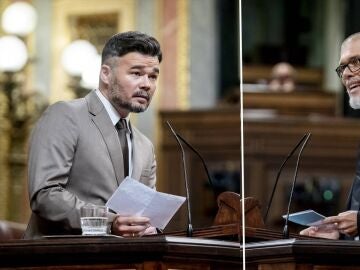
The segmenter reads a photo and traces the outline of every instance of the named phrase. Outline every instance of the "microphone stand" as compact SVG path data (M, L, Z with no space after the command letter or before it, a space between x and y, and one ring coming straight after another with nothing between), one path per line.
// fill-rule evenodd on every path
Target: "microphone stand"
M272 203L274 194L277 187L278 181L280 176L283 169L283 168L289 159L294 153L298 148L300 145L304 140L307 135L308 134L304 134L300 141L297 144L288 155L283 162L280 167L277 174L276 178L271 195L268 202L266 212L264 218L264 223L266 224L267 219L269 211L270 208Z
M296 182L299 164L301 155L303 150L307 144L308 141L311 135L311 133L307 133L306 138L299 152L295 169L295 171L292 184L288 206L287 211L284 228L283 229L283 238L287 239L289 238L288 219L289 221L290 208L292 200L294 189Z
M191 208L189 190L187 174L186 163L185 152L181 143L176 132L174 130L168 121L166 121L166 122L175 138L177 142L180 147L182 155L183 171L184 172L185 186L187 200L188 216L188 220L187 237L192 237L193 233L192 221L191 212Z
M198 151L179 134L177 132L176 134L181 141L185 143L200 159L202 162L204 168L207 175L210 186L213 187L213 182L211 177L207 166L204 159L203 158Z

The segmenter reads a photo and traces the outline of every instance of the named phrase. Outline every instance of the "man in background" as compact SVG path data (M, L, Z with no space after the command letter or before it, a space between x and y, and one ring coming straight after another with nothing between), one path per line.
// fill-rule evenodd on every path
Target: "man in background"
M292 92L295 90L296 86L296 73L297 73L294 67L288 63L284 62L280 62L275 65L272 69L271 74L271 79L268 85L268 89L273 92L283 92L287 93Z
M83 98L65 102L59 102L49 107L38 122L31 136L28 166L29 170L29 192L32 214L24 238L36 238L47 235L81 234L79 209L86 204L104 205L127 175L154 189L156 182L156 162L152 143L138 130L130 124L129 113L139 113L145 111L149 105L156 88L162 54L159 43L155 38L139 32L126 32L117 34L110 38L105 45L102 54L102 61L98 88ZM109 215L108 233L124 236L138 236L156 233L156 229L150 226L148 217Z
M327 217L323 222L325 226L315 227L310 227L300 232L300 234L304 235L327 238L333 239L346 238L354 239L359 237L359 233L360 209L360 157L358 157L356 174L349 196L347 204L347 211L340 213L336 216ZM336 70L337 73L345 87L349 96L349 102L351 107L355 109L360 109L360 32L350 36L342 43L340 57L340 63Z

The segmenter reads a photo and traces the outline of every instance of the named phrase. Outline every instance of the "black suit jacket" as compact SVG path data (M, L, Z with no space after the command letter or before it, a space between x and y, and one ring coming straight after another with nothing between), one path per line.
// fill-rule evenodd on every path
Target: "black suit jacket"
M360 236L360 210L360 160L360 148L359 146L358 152L356 170L354 180L347 199L346 210L354 210L358 211L357 214L358 234L356 235ZM341 239L353 239L353 237L342 235Z

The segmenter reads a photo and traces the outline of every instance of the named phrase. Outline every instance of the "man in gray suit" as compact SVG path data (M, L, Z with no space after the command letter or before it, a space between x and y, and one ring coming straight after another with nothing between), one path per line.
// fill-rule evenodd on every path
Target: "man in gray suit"
M36 238L46 235L81 234L79 208L87 204L104 205L124 178L128 175L150 187L155 189L156 177L156 162L152 143L138 130L129 123L129 112L142 112L146 110L155 91L162 54L158 40L139 32L126 32L112 36L105 45L102 54L102 63L99 78L99 88L93 91L83 98L65 102L59 102L49 107L38 122L32 133L29 154L29 193L32 213L24 238ZM156 229L150 225L147 217L132 216L128 217L109 214L109 233L124 236L137 236L156 233ZM122 147L118 131L120 122L124 124L126 151Z

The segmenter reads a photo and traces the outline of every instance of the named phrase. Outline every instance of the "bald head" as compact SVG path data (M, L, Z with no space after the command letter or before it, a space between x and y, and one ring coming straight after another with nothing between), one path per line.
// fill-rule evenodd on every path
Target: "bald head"
M352 42L360 40L360 32L356 32L358 33L355 33L347 37L343 42L341 46L341 52L345 46L349 43L353 43Z
M340 59L339 64L343 66L347 64L352 60L360 57L360 32L357 32L347 37L343 42L341 46L340 55Z
M289 77L293 79L294 79L296 75L296 71L294 67L288 63L284 62L281 62L277 64L272 68L272 77L274 78L278 78Z

